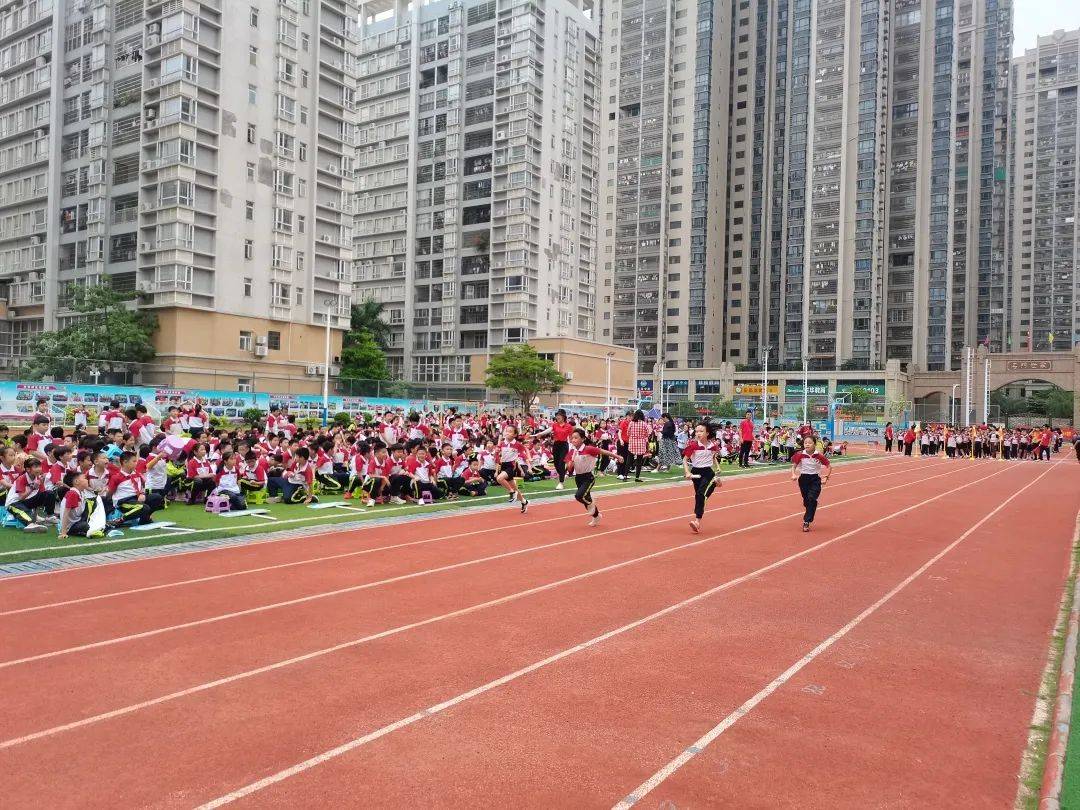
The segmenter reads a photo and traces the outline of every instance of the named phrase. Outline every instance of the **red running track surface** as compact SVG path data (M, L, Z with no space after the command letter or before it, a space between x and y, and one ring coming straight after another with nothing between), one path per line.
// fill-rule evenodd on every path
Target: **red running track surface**
M536 504L528 516L501 510L0 581L0 789L11 806L191 806L214 804L612 807L628 796L640 806L1008 807L1015 797L1019 764L1067 568L1080 492L1077 465L896 459L836 467L811 534L802 534L799 495L786 473L727 480L711 501L701 537L688 529L689 486L601 496L604 523L592 530L577 503Z

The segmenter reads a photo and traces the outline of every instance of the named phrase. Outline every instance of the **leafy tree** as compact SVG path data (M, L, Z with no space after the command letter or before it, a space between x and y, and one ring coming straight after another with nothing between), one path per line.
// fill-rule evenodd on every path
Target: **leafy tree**
M367 328L347 333L341 355L341 370L339 375L340 379L375 380L389 380L390 376L383 351L379 346L374 335Z
M739 409L731 399L726 399L718 395L710 401L708 409L713 416L726 419L736 418L740 416Z
M247 425L253 428L260 427L265 423L266 417L266 412L259 408L255 407L251 407L244 410L241 415L243 422Z
M668 412L674 417L684 419L694 419L700 416L697 408L692 402L685 400L678 400L671 403L668 408Z
M344 428L347 428L353 423L352 414L343 411L335 413L332 421L337 426Z
M870 408L870 403L874 396L873 392L861 386L853 386L849 391L850 403L841 406L855 416L861 416L867 412Z
M350 335L358 334L366 330L371 336L379 348L385 351L388 347L391 332L389 324L382 317L384 308L384 304L369 298L358 304L354 304L351 309L350 332L345 336L344 347L350 346Z
M319 417L311 416L301 418L297 421L301 429L307 431L314 431L319 429L322 425L322 421Z
M1024 397L1012 397L999 390L991 392L990 397L990 402L991 406L996 407L999 415L1002 418L1023 413L1027 411L1029 406Z
M532 346L525 344L505 345L501 352L490 359L486 374L487 387L505 390L514 394L527 413L535 397L543 393L553 393L562 389L567 379L558 371L553 362L541 357Z
M1073 414L1073 405L1074 393L1063 389L1057 386L1052 387L1034 392L1028 399L1029 411L1051 418L1071 418Z
M40 333L29 346L30 362L23 367L23 373L32 378L50 377L73 379L76 369L85 377L92 367L106 376L116 378L129 371L128 364L150 362L155 356L153 336L157 329L157 318L155 313L128 308L128 304L137 294L117 291L109 284L76 287L70 306L76 317L73 323L59 330ZM71 358L77 358L80 362L74 364Z

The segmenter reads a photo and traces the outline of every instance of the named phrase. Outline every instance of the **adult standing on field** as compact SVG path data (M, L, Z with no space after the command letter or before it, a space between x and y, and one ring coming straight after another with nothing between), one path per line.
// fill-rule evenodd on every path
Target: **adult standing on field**
M751 410L747 410L743 419L740 424L740 441L739 466L743 468L749 467L749 457L753 444L755 429Z

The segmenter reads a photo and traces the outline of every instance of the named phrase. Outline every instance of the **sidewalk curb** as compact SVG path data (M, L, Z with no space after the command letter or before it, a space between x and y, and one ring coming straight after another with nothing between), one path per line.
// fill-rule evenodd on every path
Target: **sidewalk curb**
M1080 634L1080 577L1073 584L1073 600L1068 618L1066 643L1063 649L1051 728L1038 807L1042 810L1059 810L1063 780L1066 750L1069 738L1078 642ZM1078 515L1076 536L1080 537L1080 515Z

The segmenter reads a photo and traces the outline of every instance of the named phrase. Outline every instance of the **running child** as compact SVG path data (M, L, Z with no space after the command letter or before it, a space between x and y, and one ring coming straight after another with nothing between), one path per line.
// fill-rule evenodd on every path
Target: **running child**
M526 514L529 502L517 484L515 478L522 477L521 464L522 459L528 465L530 461L527 450L518 439L518 431L514 425L508 424L503 429L503 436L496 448L497 457L499 464L499 471L496 476L496 482L508 491L510 504L517 500L520 504L520 510L522 514Z
M803 449L795 453L792 459L792 479L797 481L802 495L805 511L802 532L808 532L815 515L822 486L828 479L831 474L830 462L824 453L816 451L814 439L806 436L803 440Z
M576 488L575 498L591 515L590 526L598 525L601 514L591 494L595 481L594 472L599 458L608 457L622 465L623 459L615 453L587 443L587 433L581 428L574 428L568 436L569 451L564 458L565 470L573 475Z
M694 438L689 441L683 452L684 477L693 483L695 496L694 511L695 518L690 521L690 526L695 533L700 532L706 502L716 488L722 485L716 477L715 467L717 455L720 451L720 445L712 438L708 425L701 423L694 428Z

